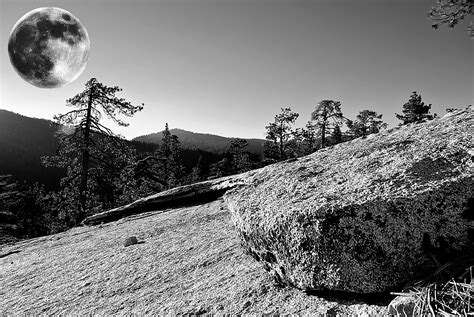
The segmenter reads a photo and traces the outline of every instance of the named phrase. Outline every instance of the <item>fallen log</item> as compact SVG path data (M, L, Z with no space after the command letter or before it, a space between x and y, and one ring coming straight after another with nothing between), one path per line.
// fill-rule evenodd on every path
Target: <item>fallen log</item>
M145 212L192 205L213 201L219 198L228 190L245 184L245 179L254 174L255 170L246 173L224 177L193 184L178 187L149 196L138 200L126 205L122 206L87 217L82 223L84 225L95 225L115 221L128 216Z

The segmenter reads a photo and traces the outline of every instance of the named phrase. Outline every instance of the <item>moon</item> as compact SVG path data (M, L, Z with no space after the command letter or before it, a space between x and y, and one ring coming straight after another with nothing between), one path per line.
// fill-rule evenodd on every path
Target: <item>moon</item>
M76 17L64 9L53 7L45 7L30 11L17 21L10 34L8 45L8 52L12 66L23 79L32 85L42 88L55 88L63 86L77 79L86 67L90 49L90 41L87 31Z

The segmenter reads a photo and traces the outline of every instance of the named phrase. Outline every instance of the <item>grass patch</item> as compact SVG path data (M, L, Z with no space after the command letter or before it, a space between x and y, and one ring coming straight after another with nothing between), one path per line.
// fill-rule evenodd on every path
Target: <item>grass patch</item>
M394 295L412 297L414 306L413 309L413 315L420 316L474 316L474 257L464 257L440 266L434 257L433 259L437 262L439 268L436 272L424 280L417 282L400 293L391 293Z

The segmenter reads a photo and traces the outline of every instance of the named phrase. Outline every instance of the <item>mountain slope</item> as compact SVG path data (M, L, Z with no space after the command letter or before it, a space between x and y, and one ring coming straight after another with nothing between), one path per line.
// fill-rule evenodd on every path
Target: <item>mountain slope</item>
M183 147L192 149L195 148L213 152L223 152L229 148L232 138L224 137L210 134L196 133L180 129L170 129L171 134L178 136L180 142ZM163 137L163 130L161 132L140 136L133 139L134 141L138 141L150 143L160 144ZM263 143L266 140L260 139L246 139L249 144L247 150L252 153L257 154L261 154L263 151Z
M56 189L59 185L59 180L65 174L61 169L43 167L41 163L41 157L55 154L59 144L54 136L57 128L51 121L23 116L9 111L0 109L0 174L11 174L16 180L26 180L30 182L39 182L49 189ZM185 149L183 153L183 163L187 171L191 170L196 164L201 156L205 173L208 166L220 160L222 156L216 153L221 153L229 147L232 138L190 132L173 128L172 133L178 136L181 143ZM153 152L157 144L161 143L162 132L136 138L130 144L140 152ZM262 152L262 144L264 140L249 139L248 151L258 154Z
M59 169L43 167L40 160L41 157L55 153L58 143L54 136L56 128L51 121L40 119L26 117L15 113L0 109L0 174L11 174L17 179L24 179L30 181L38 181L50 187L54 187L63 172Z

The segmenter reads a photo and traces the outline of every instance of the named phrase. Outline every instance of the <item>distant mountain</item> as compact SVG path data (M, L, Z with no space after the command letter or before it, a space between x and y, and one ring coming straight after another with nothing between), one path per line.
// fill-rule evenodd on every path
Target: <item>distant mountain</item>
M54 135L58 128L52 121L28 117L12 112L0 109L0 175L11 174L15 180L26 180L30 182L38 182L45 185L49 189L58 189L59 181L65 174L62 169L54 168L45 168L41 163L41 157L55 154L58 147L58 142ZM174 129L172 133L178 136L185 149L183 153L183 163L187 172L194 168L201 156L204 173L208 170L210 164L218 162L222 157L218 152L223 152L230 144L230 138L189 132L184 130ZM160 132L156 134L137 138L131 141L131 145L140 153L153 152L163 137ZM261 153L261 140L249 140L249 150L253 153Z
M199 149L207 151L221 153L227 150L231 143L232 138L224 137L210 134L196 133L180 129L170 129L171 134L178 136L180 143L184 148L193 149ZM133 141L138 141L148 143L161 144L163 136L163 131L133 138ZM261 154L263 151L263 143L266 141L262 139L246 139L249 144L247 150L252 153L257 154Z
M12 112L0 109L0 175L5 174L11 174L15 178L20 180L37 181L44 184L49 188L53 188L57 186L58 181L64 173L61 169L42 167L40 157L54 154L59 144L53 134L57 128L51 121L40 119L26 117Z

